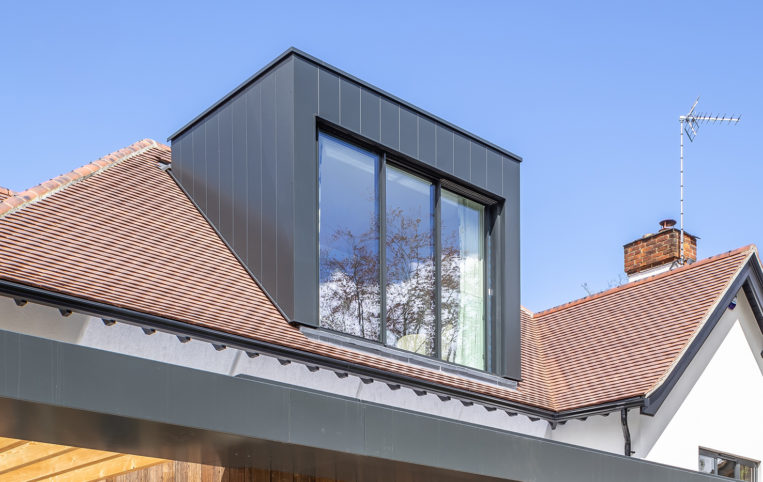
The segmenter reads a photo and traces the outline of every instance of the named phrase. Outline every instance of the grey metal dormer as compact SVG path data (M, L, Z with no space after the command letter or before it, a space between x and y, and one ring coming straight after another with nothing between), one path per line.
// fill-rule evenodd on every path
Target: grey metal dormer
M519 157L296 49L291 48L171 136L172 170L178 181L290 322L333 332L369 343L483 370L517 381L520 377ZM351 265L365 269L361 275Z

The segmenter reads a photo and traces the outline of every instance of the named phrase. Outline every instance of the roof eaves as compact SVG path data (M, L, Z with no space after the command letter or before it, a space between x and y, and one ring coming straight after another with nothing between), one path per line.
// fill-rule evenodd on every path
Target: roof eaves
M52 195L124 161L135 156L139 155L152 148L158 148L169 149L169 147L161 145L151 139L144 139L129 146L114 152L70 172L59 176L19 193L14 193L14 195L0 202L0 219L5 217L27 206L42 200Z

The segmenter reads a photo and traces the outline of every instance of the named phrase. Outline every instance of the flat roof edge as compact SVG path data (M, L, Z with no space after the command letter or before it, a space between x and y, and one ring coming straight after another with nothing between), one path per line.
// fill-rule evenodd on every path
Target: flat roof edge
M488 147L517 162L523 162L522 157L433 114L350 74L307 53L294 47L290 47L258 71L221 98L167 138L168 141L172 141L215 110L261 77L273 68L291 56L295 56L328 70L409 109Z

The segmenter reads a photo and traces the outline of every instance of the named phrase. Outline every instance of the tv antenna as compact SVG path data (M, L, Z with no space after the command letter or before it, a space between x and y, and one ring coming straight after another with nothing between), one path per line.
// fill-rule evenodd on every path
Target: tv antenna
M684 132L692 143L695 138L699 127L702 123L730 123L737 124L742 116L736 116L726 117L726 114L719 116L713 114L699 113L694 113L699 100L698 96L687 115L679 116L680 126L680 193L680 264L685 264L684 249Z

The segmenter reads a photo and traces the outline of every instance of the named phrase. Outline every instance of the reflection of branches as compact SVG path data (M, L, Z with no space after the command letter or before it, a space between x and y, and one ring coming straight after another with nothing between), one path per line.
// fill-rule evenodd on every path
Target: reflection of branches
M400 208L387 211L387 234L385 242L386 255L387 329L393 342L407 335L423 335L415 345L415 350L429 354L433 353L435 295L434 245L432 226L421 219L406 216Z
M404 343L405 348L429 355L434 354L436 292L435 287L434 238L431 225L420 218L408 216L400 209L391 209L387 214L385 247L386 259L386 328L389 342L394 343L411 334L415 343ZM378 339L380 331L379 246L376 223L371 221L369 229L359 235L348 229L337 229L329 238L329 243L321 249L321 322L325 327L372 339ZM463 282L475 278L463 271L474 271L462 257L458 231L445 233L441 250L441 293L442 349L444 358L453 360L462 333L461 324L464 314L465 296ZM481 290L481 274L479 284L472 289Z
M329 247L321 247L321 284L320 288L321 306L321 320L325 327L368 338L379 338L379 312L378 237L376 227L372 227L358 236L348 229L337 229L329 238Z

